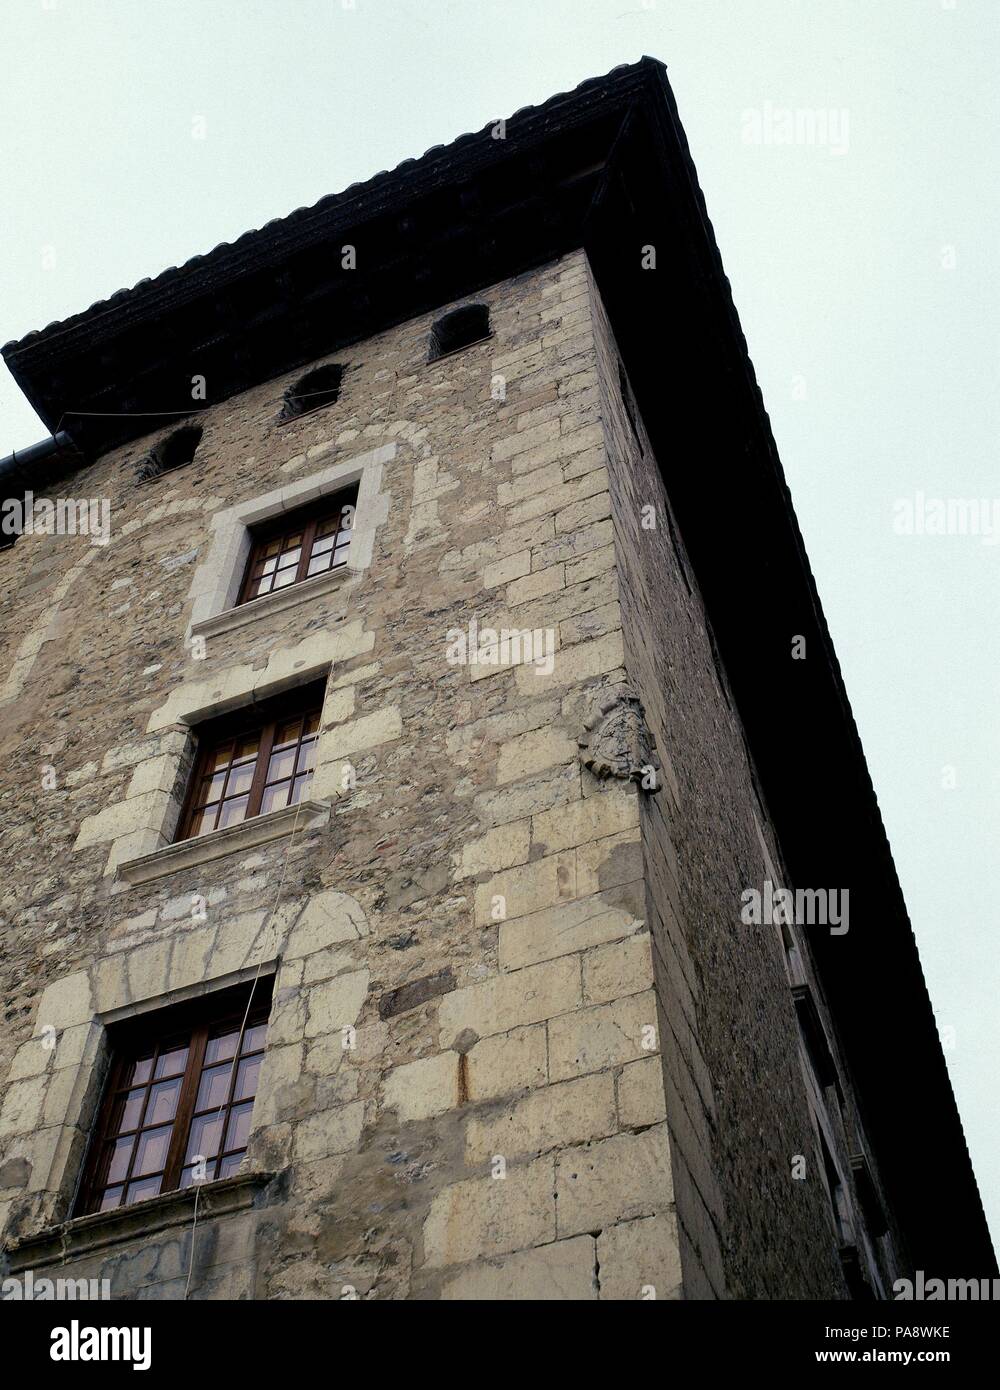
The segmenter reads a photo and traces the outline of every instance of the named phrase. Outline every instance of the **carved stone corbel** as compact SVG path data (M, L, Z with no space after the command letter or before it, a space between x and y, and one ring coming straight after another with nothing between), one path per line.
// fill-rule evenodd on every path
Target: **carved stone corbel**
M658 792L660 784L659 771L660 765L655 753L655 741L646 724L643 705L637 696L629 689L619 689L605 697L594 716L585 723L585 732L578 740L581 762L598 779L614 778L635 781L645 790Z

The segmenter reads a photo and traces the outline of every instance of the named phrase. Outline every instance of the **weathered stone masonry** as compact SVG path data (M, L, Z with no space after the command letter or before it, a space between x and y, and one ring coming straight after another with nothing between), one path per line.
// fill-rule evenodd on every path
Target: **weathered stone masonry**
M203 414L204 444L189 468L137 487L135 446L98 461L74 485L113 497L114 541L79 569L86 540L27 537L2 557L28 625L14 644L43 632L16 704L6 706L6 759L12 794L4 995L13 1002L4 1063L11 1067L0 1119L4 1210L16 1264L52 1257L45 1234L67 1217L100 1084L104 1023L261 972L277 971L265 1072L255 1111L250 1172L277 1176L206 1203L196 1237L191 1296L525 1296L677 1297L680 1281L640 856L636 786L597 778L580 763L578 735L624 676L607 477L584 258L578 254L490 293L494 338L435 364L425 363L429 319L410 323L352 351L342 399L328 411L277 429L274 404L288 382L278 380ZM182 868L164 850L190 758L188 721L327 670L321 765L355 767L353 792L319 776L312 797L330 810L290 834ZM219 577L199 574L213 551L213 517L379 450L381 511L368 564L325 593L207 637L205 660L191 659L192 601ZM190 1198L149 1203L150 1230L133 1234L140 1207L115 1221L88 1217L68 1228L73 1271L112 1277L116 1295L180 1296L190 1261ZM445 634L476 617L481 625L552 629L558 644L553 671L448 665ZM55 790L38 792L43 765L55 768ZM41 1041L44 1028L59 1030L53 1051Z
M328 413L276 429L277 381L206 413L204 447L189 469L137 488L134 447L100 461L80 483L114 497L115 540L84 569L74 539L25 538L5 559L19 589L37 590L29 633L44 633L24 682L6 752L13 794L5 995L15 1001L12 1062L1 1121L7 1229L29 1261L48 1247L30 1239L67 1217L102 1076L103 1023L260 972L277 972L265 1074L254 1115L251 1173L277 1175L227 1199L234 1209L207 1218L195 1248L195 1296L466 1296L661 1297L687 1295L843 1294L821 1184L789 1182L789 1155L812 1152L794 1024L775 939L719 919L759 863L749 769L660 491L620 401L614 345L581 254L491 293L495 339L435 365L422 361L428 322L411 323L352 354L349 390ZM205 861L205 841L167 851L190 759L189 722L320 673L327 677L320 762L311 802L272 840L242 844L268 820L243 824L235 849ZM240 523L372 468L376 476L358 512L370 533L344 582L227 626L221 595L238 569ZM187 1205L164 1197L158 1239L125 1239L140 1217L79 1222L80 1274L112 1277L117 1294L179 1296L191 1258ZM659 756L659 793L592 773L580 756L581 736L627 679L642 695ZM553 669L449 666L445 635L473 617L483 626L548 629L558 642ZM36 584L57 545L73 589ZM652 499L661 524L643 531L637 518ZM44 764L55 768L55 790L36 793ZM198 627L208 630L204 661L190 655ZM339 787L345 762L357 771L354 791ZM60 1031L52 1052L39 1039L46 1026Z
M1 350L53 438L0 462L2 496L25 490L109 501L112 537L25 535L0 552L0 997L0 1272L108 1279L117 1298L513 1298L613 1299L887 1297L898 1274L989 1275L993 1253L892 856L664 66L646 58L281 219ZM271 1012L247 1155L237 1175L102 1214L77 1216L76 1195L116 1036L252 990ZM175 840L205 721L306 699L321 709L308 800L192 840ZM252 531L314 503L328 514L345 487L358 502L347 565L238 606ZM764 884L851 889L851 930L835 939L795 925L744 925L741 895ZM311 367L338 399L287 419ZM470 305L464 347L438 317ZM467 664L468 646L486 643L496 660ZM810 654L785 669L793 634ZM746 533L766 563L744 563ZM927 1203L927 1172L948 1199Z
M690 1296L823 1298L847 1296L835 1244L829 1237L829 1197L817 1164L808 1162L805 1180L790 1181L792 1155L812 1155L815 1145L789 983L808 982L821 1007L827 1037L837 1038L801 927L791 927L793 966L786 961L778 928L744 926L738 911L742 889L765 880L789 885L756 783L747 745L714 652L709 621L678 538L656 460L633 402L625 407L613 334L594 288L596 340L616 537L627 671L641 697L667 773L662 796L642 798L641 824L666 1085L667 1109L686 1287ZM833 1111L838 1166L849 1175L851 1154L870 1151L845 1064L838 1060L844 1101L816 1099L816 1107ZM886 1292L901 1261L898 1231L870 1251ZM642 524L643 509L652 508L656 524Z

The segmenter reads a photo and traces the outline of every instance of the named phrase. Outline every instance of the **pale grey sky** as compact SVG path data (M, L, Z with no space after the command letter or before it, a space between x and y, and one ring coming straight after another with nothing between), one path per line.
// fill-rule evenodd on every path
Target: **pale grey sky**
M992 942L1000 884L996 846L1000 805L1000 638L995 617L1000 548L977 535L897 535L893 504L908 498L1000 499L997 469L1000 291L994 266L1000 210L996 138L1000 123L1000 5L992 0L428 0L68 0L3 0L0 16L4 77L0 90L0 340L14 338L435 145L648 52L667 63L861 732L940 1024L955 1033L946 1054L994 1237L1000 1230L1000 1140L994 1103L1000 1021L1000 971ZM44 431L0 368L0 454L36 441ZM782 144L782 110L799 111L823 140ZM928 1200L946 1200L932 1173ZM906 1038L899 1038L898 1066L907 1067Z

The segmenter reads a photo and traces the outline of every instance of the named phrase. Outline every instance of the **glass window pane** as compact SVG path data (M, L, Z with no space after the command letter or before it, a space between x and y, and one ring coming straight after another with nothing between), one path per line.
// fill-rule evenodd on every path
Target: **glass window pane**
M209 760L209 767L216 769L226 767L231 759L233 750L233 746L232 742L228 742L213 752Z
M287 569L279 571L275 577L273 586L276 590L288 586L295 583L296 569L294 566Z
M188 1052L187 1044L178 1048L174 1048L162 1053L157 1061L155 1072L156 1079L174 1076L183 1073L186 1064Z
M276 538L263 546L262 551L263 555L268 556L276 556L281 548L281 538Z
M132 1066L129 1078L128 1077L129 1084L133 1085L147 1081L151 1075L152 1065L152 1054L144 1058L136 1060Z
M273 745L275 749L284 747L298 740L302 722L301 717L283 722L277 726Z
M130 1091L120 1104L120 1113L114 1123L114 1132L121 1133L131 1131L137 1128L142 1112L143 1099L145 1095L145 1088L141 1088Z
M245 1148L249 1134L252 1109L252 1102L231 1109L227 1128L225 1146L226 1151Z
M300 776L296 777L291 798L289 804L296 804L302 800L307 796L309 787L311 783L313 774L310 772Z
M206 1043L205 1063L209 1064L222 1061L235 1056L239 1035L238 1029L210 1039Z
M297 769L299 773L313 770L315 765L317 745L317 740L313 738L303 742L299 750Z
M260 564L258 575L268 575L272 573L277 563L277 555L275 554L265 560Z
M241 796L230 800L226 800L222 805L217 828L221 829L227 826L241 822L245 816L248 800L248 796Z
M220 1139L222 1134L223 1116L216 1112L194 1118L185 1154L185 1161L190 1163L198 1157L212 1159L218 1152Z
M222 1159L219 1165L219 1178L223 1178L234 1175L242 1165L244 1153L231 1154Z
M234 1101L252 1100L256 1093L260 1068L263 1060L263 1054L259 1054L255 1057L247 1058L241 1061L238 1068L234 1097Z
M218 804L213 804L196 813L192 819L190 837L196 837L210 832L215 829L216 818L218 810Z
M256 757L259 747L259 734L253 734L245 736L239 740L236 750L236 755L233 761L241 761L250 758Z
M329 554L320 554L312 557L309 562L307 569L307 577L328 571L331 566L331 558Z
M117 1208L121 1200L121 1197L124 1190L123 1186L115 1186L105 1190L98 1209L101 1211L105 1211Z
M224 769L203 780L198 799L201 804L216 802L221 799L225 785L226 773Z
M314 711L306 716L305 721L304 734L307 736L313 734L318 730L320 715L318 711Z
M281 809L288 804L289 781L284 781L265 788L262 797L261 814L265 814L273 810Z
M271 754L269 761L267 777L268 782L280 780L291 776L295 767L295 746Z
M336 525L333 524L328 534L319 535L315 541L312 548L312 555L324 554L333 548L336 532Z
M267 1024L261 1024L247 1028L244 1037L242 1052L245 1054L264 1048Z
M159 1194L163 1176L157 1176L153 1178L147 1178L142 1181L129 1183L126 1199L126 1204L150 1198Z
M232 1071L232 1063L226 1060L221 1065L205 1069L201 1077L195 1107L197 1113L226 1103Z
M248 762L233 767L231 771L227 788L227 796L232 796L248 792L252 783L256 762Z
M134 1142L134 1137L117 1139L114 1143L111 1152L111 1160L108 1170L106 1181L113 1184L119 1182L126 1176Z
M250 585L250 597L258 597L270 592L272 588L272 578L269 576L265 576L255 581Z
M182 1079L178 1077L174 1079L158 1083L151 1088L149 1102L144 1120L145 1125L166 1123L174 1119L181 1089Z
M159 1172L165 1167L172 1126L168 1125L159 1128L142 1132L136 1142L136 1157L132 1173L137 1176Z

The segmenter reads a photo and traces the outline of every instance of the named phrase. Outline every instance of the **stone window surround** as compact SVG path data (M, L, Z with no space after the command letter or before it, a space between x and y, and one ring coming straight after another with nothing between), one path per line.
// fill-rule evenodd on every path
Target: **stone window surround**
M122 837L125 843L114 842L105 873L118 872L119 877L132 884L139 884L237 852L243 852L265 842L326 823L329 817L329 801L311 797L298 803L195 838L178 841L173 840L180 819L195 751L195 727L220 715L329 676L332 664L330 660L296 671L295 678L256 683L238 693L186 711L179 721L187 727L184 751L167 759L174 764L173 787L148 808L146 824ZM324 725L328 716L328 684L321 718L313 785L318 783L320 767L328 761L324 756ZM134 853L142 842L135 837L144 836L145 852Z
M86 1030L86 1042L73 1066L74 1083L60 1135L44 1179L34 1190L49 1193L60 1205L58 1233L45 1226L20 1242L28 1251L57 1242L61 1259L72 1243L76 1253L130 1239L184 1219L193 1189L181 1189L150 1200L147 1213L145 1202L106 1212L70 1217L82 1176L92 1130L108 1076L110 1056L106 1030L122 1019L144 1015L261 978L271 978L278 987L281 961L274 954L256 964L249 964L221 976L187 983L134 1004L98 999L111 1005L94 1012L79 1010L60 1020L60 1034L69 1028ZM206 1194L213 1195L218 1188L222 1195L220 1211L238 1210L243 1191L260 1185L274 1175L250 1172L204 1185ZM41 1000L38 1023L46 1019L46 991ZM35 1261L12 1258L11 1264L26 1267ZM258 1127L252 1117L249 1141ZM86 1134L86 1141L82 1146L77 1136ZM226 1200L231 1188L235 1200Z
M211 1199L210 1216L245 1207L247 1195L267 1184L273 1170L258 1157L260 1133L276 1123L276 1094L283 1078L280 1057L284 1047L356 1024L367 990L367 969L359 971L366 984L327 1028L307 1034L305 1014L286 999L298 994L305 958L322 959L333 944L347 950L371 932L358 900L333 889L291 898L267 910L189 928L188 949L175 949L184 938L171 933L94 960L86 969L54 979L41 994L31 1036L14 1054L3 1091L5 1117L15 1088L33 1088L41 1094L15 1101L13 1110L20 1123L6 1123L7 1157L23 1157L30 1166L16 1237L8 1246L12 1267L41 1267L58 1250L58 1257L132 1239L184 1218L188 1199L171 1194L112 1213L68 1219L108 1068L107 1027L113 1023L266 976L275 977L266 1051L252 1119L246 1173L205 1186L204 1196ZM51 1050L44 1039L53 1031L58 1041ZM0 1203L0 1241L7 1211Z
M211 520L214 535L205 560L196 570L188 596L192 606L188 637L217 635L263 616L288 608L339 586L345 579L362 573L371 564L377 528L388 516L388 495L381 490L383 467L395 457L397 445L392 441L316 473L214 513ZM345 567L236 606L251 547L250 528L357 483L358 489L354 528Z
M308 830L328 820L330 797L339 794L344 758L337 755L338 727L353 712L353 689L330 676L337 663L371 650L376 636L358 618L312 634L294 647L273 650L263 671L247 665L226 668L202 681L178 686L150 716L146 733L160 736L160 752L136 765L125 798L84 819L73 850L111 842L104 875L118 874L123 883L142 883L298 831ZM174 842L194 755L196 726L217 716L320 679L326 681L311 799L187 841Z
M76 1184L72 1216L106 1215L135 1204L126 1199L105 1208L104 1199L117 1188L121 1200L135 1182L143 1182L143 1137L167 1130L167 1146L149 1175L158 1177L157 1200L195 1183L207 1187L246 1168L249 1125L243 1135L233 1131L237 1111L248 1098L252 1114L261 1067L266 1051L266 1032L278 962L269 962L266 968L255 969L234 996L211 990L180 1003L183 1017L161 1001L146 1000L98 1019L105 1031L103 1082L91 1125L87 1156ZM228 1036L236 1034L233 1054L216 1058L229 1073L221 1104L202 1100L205 1075L219 1073L210 1056L210 1042L224 1024ZM173 1054L176 1065L166 1068L173 1088L173 1112L158 1119L151 1113L161 1067L147 1069L144 1082L137 1079L140 1059L153 1053L161 1060ZM185 1180L189 1164L189 1151L199 1111L210 1113L221 1128L214 1143L205 1133L199 1146L208 1168L208 1176ZM123 1184L113 1178L108 1150L114 1150L128 1136L132 1152ZM131 1098L137 1085L146 1088L136 1117L113 1101L127 1089ZM248 1088L235 1085L246 1058L253 1058L254 1076ZM236 1169L226 1173L216 1171L226 1154L239 1153ZM183 1033L183 1059L176 1062L176 1039ZM263 1024L264 1038L254 1035Z

